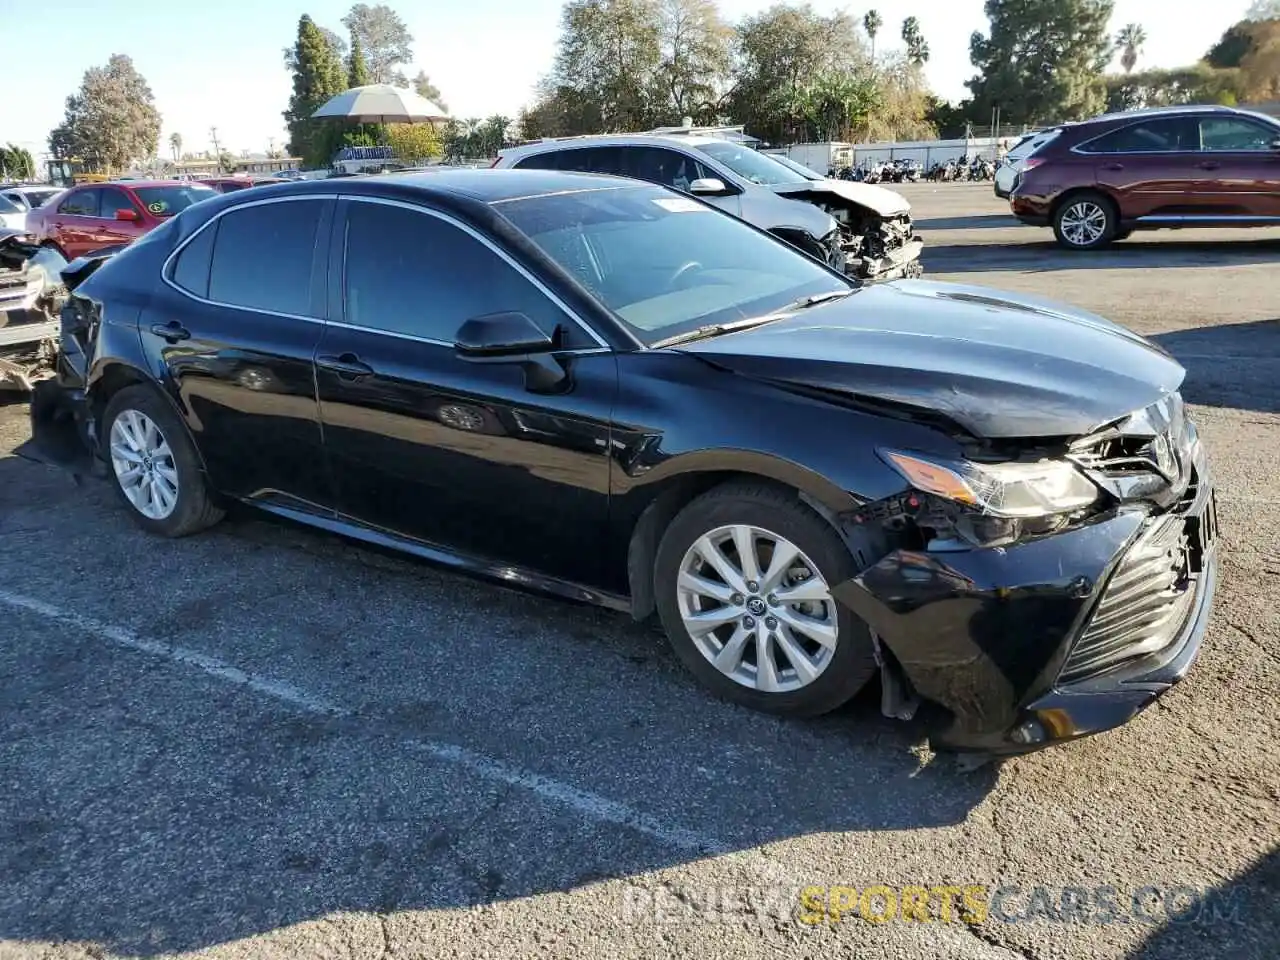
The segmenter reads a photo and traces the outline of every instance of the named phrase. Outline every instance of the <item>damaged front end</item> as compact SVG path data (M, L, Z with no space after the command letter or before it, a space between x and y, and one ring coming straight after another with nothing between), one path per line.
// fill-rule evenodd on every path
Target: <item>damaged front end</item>
M0 235L0 392L30 392L37 383L53 375L60 326L58 318L68 293L60 275L67 263L55 249L39 246L30 235L15 231L2 231Z
M887 280L923 277L923 267L920 261L924 243L915 233L909 206L892 192L869 187L863 189L877 190L877 194L867 198L850 197L839 182L831 181L800 186L780 185L774 188L781 196L814 205L832 217L838 225L840 248L844 255L845 271L849 276L865 280ZM878 194L886 194L891 200L886 200Z
M891 715L906 715L923 702L940 745L997 754L1025 752L1117 727L1144 709L1186 675L1204 637L1217 579L1217 516L1208 462L1194 426L1175 393L1084 438L1060 444L1029 441L1019 457L1015 444L1002 443L999 459L951 461L894 450L880 450L880 457L909 483L904 493L862 507L849 522L876 531L890 546L878 561L834 590L834 596L870 626L883 650L888 689L896 692Z

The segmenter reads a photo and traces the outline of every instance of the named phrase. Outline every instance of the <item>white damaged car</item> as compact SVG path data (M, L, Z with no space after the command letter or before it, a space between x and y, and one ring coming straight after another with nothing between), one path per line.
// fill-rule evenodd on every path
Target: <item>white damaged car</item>
M853 277L868 280L920 277L922 242L915 234L908 201L890 189L804 174L743 144L711 136L685 135L626 134L548 139L500 151L495 168L565 170L626 176L657 183L689 193L775 235Z

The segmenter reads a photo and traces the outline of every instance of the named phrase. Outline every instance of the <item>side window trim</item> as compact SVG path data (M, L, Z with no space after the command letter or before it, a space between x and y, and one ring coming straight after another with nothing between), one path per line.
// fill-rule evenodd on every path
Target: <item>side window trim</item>
M232 304L199 296L179 285L172 278L175 260L196 237L215 226L222 217L237 210L270 204L306 201L320 202L326 205L321 210L315 243L312 252L312 279L309 285L309 296L313 304L317 303L316 290L318 278L323 279L329 246L328 232L332 225L334 197L322 195L303 195L294 197L268 198L235 205L219 211L179 244L166 258L161 267L161 279L170 287L186 298L212 306L322 324L327 321L321 316L303 315L269 310L237 304ZM323 293L319 302L324 302ZM216 246L211 248L211 256Z
M567 304L541 281L506 252L471 226L447 214L429 207L392 199L365 196L341 195L337 200L344 202L342 222L334 224L334 248L337 259L337 282L338 304L342 305L345 288L346 256L345 252L346 204L357 203L369 203L402 208L421 215L431 216L465 232L500 258L553 303L599 346L559 351L564 354L613 352L607 342ZM454 343L433 338L347 323L344 304L340 319L327 320L329 325L385 335L407 340L452 348ZM331 300L333 287L331 279Z
M1197 146L1176 150L1135 150L1096 152L1084 148L1105 138L1117 135L1151 121L1150 119L1139 119L1096 136L1071 147L1070 152L1086 156L1124 156L1154 154L1178 154L1207 152L1200 145L1201 141L1200 123L1202 118L1195 115L1172 115L1162 119L1183 123L1185 133L1194 130Z

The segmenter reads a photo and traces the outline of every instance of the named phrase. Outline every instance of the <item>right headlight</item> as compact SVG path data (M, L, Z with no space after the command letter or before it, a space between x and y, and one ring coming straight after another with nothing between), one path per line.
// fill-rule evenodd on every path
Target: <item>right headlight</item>
M916 489L991 516L1014 519L1031 519L1075 512L1096 502L1102 494L1100 489L1068 461L1048 459L1030 463L1011 462L988 464L962 460L948 460L895 450L882 450L880 455Z

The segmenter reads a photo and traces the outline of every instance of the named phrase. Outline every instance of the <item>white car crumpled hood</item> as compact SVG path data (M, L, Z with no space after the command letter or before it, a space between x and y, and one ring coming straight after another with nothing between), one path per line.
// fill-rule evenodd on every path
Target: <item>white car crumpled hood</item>
M778 195L787 196L793 193L818 192L828 192L833 193L851 202L872 210L881 217L910 213L911 205L904 197L892 190L877 185L827 178L819 181L811 181L801 184L782 184L771 187Z

